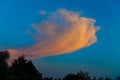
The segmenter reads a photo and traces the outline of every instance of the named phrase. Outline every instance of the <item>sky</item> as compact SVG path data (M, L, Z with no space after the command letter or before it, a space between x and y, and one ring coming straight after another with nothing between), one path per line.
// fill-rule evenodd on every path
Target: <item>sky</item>
M29 56L33 56L35 56L34 57L33 61L37 69L41 72L46 76L52 76L59 77L63 76L68 73L76 72L80 70L84 70L87 71L93 75L97 76L100 75L100 76L104 75L115 76L120 75L119 69L120 67L120 62L119 64L120 58L119 59L120 53L120 31L119 33L120 25L120 1L118 0L64 0L16 0L0 0L0 50L8 49L15 51L17 51L20 55L19 50L23 49L23 53L30 53ZM89 28L91 29L85 30L85 31L87 35L87 39L83 37L79 38L86 42L82 47L80 46L74 49L74 51L70 49L68 50L64 49L62 52L63 45L61 49L59 48L60 53L58 53L58 50L54 51L55 50L48 51L50 56L44 55L45 53L46 53L43 49L47 47L49 45L43 45L41 50L44 54L34 55L33 55L34 53L38 54L39 52L37 47L36 49L36 42L40 44L42 43L41 41L41 37L35 36L37 35L41 35L40 31L42 31L46 34L51 37L51 36L54 38L49 38L53 40L54 41L50 44L54 44L52 48L48 49L52 49L57 47L54 42L57 41L56 36L54 31L54 26L58 28L62 25L59 22L59 20L63 20L62 28L60 28L60 30L64 30L66 25L70 26L68 32L62 33L66 35L63 37L62 41L68 40L70 38L65 36L71 35L70 29L71 30L78 30L78 33L78 34L82 34L79 32L84 31L82 27L79 30L79 26L75 28L73 28L72 24L75 24L80 20L82 24L77 24L78 25L83 25L84 28L84 24L88 24L89 23L92 27ZM43 42L45 38L49 40L45 42L51 43L48 41L50 41L48 37L47 38L43 36L42 35ZM92 36L88 37L89 35L90 34L86 32L93 32ZM44 30L41 28L45 26L49 26ZM90 41L89 45L85 45L89 39ZM56 20L55 23L53 18L57 18L58 22ZM60 31L60 40L62 36ZM71 47L69 44L66 48ZM100 28L99 30L95 29L99 27ZM87 22L83 20L84 17ZM60 43L58 40L57 44L58 43L61 44L62 42ZM57 17L53 14L56 13ZM54 33L49 33L47 32L54 32ZM85 25L86 29L88 26ZM62 55L57 55L55 54L61 54ZM32 45L33 47L28 47ZM33 50L32 54L30 52ZM68 54L63 54L65 53L70 53ZM66 24L65 23L70 23L68 24L70 25ZM41 56L45 56L46 57L41 57ZM78 40L79 42L79 39L75 39ZM34 48L35 45L35 49L32 48ZM75 36L77 35L72 35ZM80 43L75 43L78 44ZM37 46L40 47L42 46Z

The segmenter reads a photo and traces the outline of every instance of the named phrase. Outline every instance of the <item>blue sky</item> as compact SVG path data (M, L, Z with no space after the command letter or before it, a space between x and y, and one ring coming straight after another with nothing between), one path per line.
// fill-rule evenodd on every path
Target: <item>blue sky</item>
M69 72L75 72L81 70L81 69L86 70L95 75L101 75L106 74L112 76L120 75L120 72L118 72L120 67L120 62L119 64L120 58L119 59L120 53L120 31L119 33L120 27L120 1L118 0L51 0L16 0L0 0L0 50L8 48L14 48L24 46L28 46L34 44L35 41L29 36L25 32L28 28L31 29L31 24L34 23L40 22L40 21L45 18L41 16L37 13L41 10L45 10L51 12L61 8L66 8L64 9L78 11L80 12L82 16L90 18L94 18L96 20L96 24L95 25L101 26L101 30L97 32L98 42L91 46L75 52L72 52L75 54L67 54L56 56L48 57L44 58L34 59L34 62L37 68L41 71L47 76L59 76L60 73L62 75ZM59 74L57 73L60 72Z

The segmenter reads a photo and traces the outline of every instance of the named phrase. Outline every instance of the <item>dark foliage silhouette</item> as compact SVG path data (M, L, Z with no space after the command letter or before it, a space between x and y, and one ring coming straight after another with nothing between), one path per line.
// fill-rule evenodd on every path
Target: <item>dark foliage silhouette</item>
M83 72L81 71L76 74L69 74L66 76L65 77L63 80L92 80L87 72Z
M119 75L116 79L116 80L120 80L120 76Z
M9 57L9 52L5 50L6 51L0 51L0 79L4 80L8 79L9 74L8 63L7 65L6 61Z
M42 74L37 71L32 62L33 61L29 61L25 59L24 55L20 57L16 60L14 60L14 61L10 67L11 76L15 76L20 79L21 78L23 80L23 78L27 79L32 80L35 78L37 78L35 80L37 79L42 80Z
M77 75L73 74L69 74L66 76L65 77L63 80L79 80Z
M105 80L113 80L109 77L105 77Z
M41 73L38 72L34 66L32 62L32 61L25 59L25 56L24 55L19 57L17 58L19 59L15 59L11 65L12 66L8 66L7 60L8 61L10 56L8 51L6 50L3 51L0 51L0 80L113 80L109 77L102 77L98 78L94 77L91 77L88 72L86 72L80 71L75 74L70 74L66 75L63 79L59 78L55 78L49 77L51 78L47 77L43 78ZM120 80L120 79L119 75L115 80Z
M82 80L91 80L91 79L88 72L83 72L81 71L77 73L78 78Z

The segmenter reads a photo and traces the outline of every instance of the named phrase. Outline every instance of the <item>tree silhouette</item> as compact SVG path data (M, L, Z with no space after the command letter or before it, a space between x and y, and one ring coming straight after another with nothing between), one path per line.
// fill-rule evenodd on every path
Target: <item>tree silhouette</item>
M100 77L100 78L97 79L99 80L104 80L104 77Z
M116 80L120 80L120 76L119 75L116 79Z
M25 79L34 80L36 78L36 80L37 80L37 79L42 80L42 74L37 71L32 62L33 61L29 61L25 59L24 55L15 60L14 61L11 66L10 69L12 76L15 76L22 79L22 80Z
M70 74L66 75L63 79L59 78L55 78L49 77L42 78L42 74L38 72L34 65L33 65L32 61L25 59L25 56L24 55L19 57L17 58L19 59L15 59L11 65L11 66L8 67L7 60L8 60L10 56L8 51L6 50L2 51L0 51L0 80L112 80L111 78L106 76L107 77L102 77L98 78L89 76L89 73L87 72L80 71L75 74ZM114 80L120 80L120 76L119 76Z
M92 80L89 75L89 73L80 71L81 72L79 72L76 74L69 74L66 76L65 77L63 80Z
M13 76L22 76L26 74L25 69L25 64L27 60L24 58L24 55L20 57L16 60L15 59L10 68L10 69Z
M106 80L113 80L111 78L106 76L105 79Z
M9 55L10 56L8 51L6 50L4 51L0 51L0 78L3 80L8 80L9 73L8 64L6 62L7 59L9 59Z
M88 72L83 72L81 71L77 73L78 78L82 80L91 80L91 79Z
M46 77L42 80L53 80L53 78L51 76L50 78Z
M78 76L75 74L69 74L66 76L65 77L63 80L79 80Z
M93 80L96 80L96 77L93 77Z
M5 60L4 61L8 59L9 59L10 55L9 56L9 51L5 50L4 51L0 51L0 61L3 60L1 61Z

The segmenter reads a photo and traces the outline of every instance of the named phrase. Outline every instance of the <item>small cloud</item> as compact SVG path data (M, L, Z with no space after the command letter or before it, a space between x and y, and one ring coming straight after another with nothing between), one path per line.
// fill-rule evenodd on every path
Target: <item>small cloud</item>
M48 13L44 10L42 10L38 12L42 15L46 15Z

